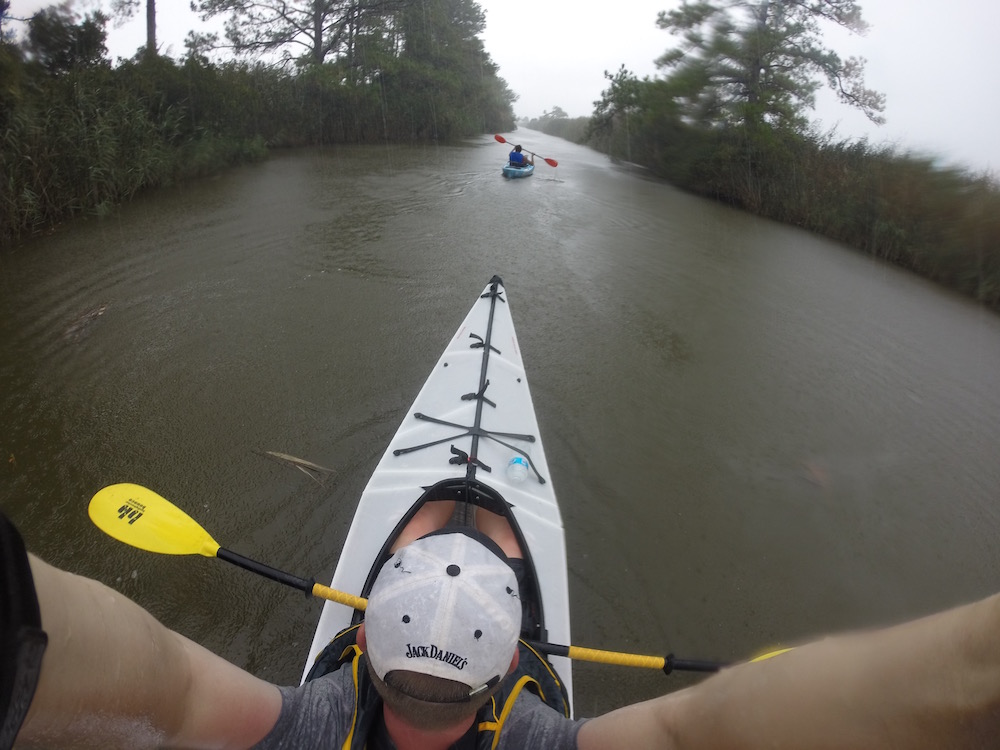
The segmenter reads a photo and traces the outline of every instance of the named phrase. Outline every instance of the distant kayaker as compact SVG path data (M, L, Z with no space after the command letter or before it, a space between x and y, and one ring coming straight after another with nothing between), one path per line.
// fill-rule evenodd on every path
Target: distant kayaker
M253 676L167 628L121 594L93 580L66 573L24 553L18 534L0 513L2 572L0 689L18 680L12 695L0 690L1 731L10 731L41 641L30 622L35 590L47 639L38 686L17 740L25 747L172 747L284 749L362 747L404 750L486 746L491 732L500 731L499 748L664 748L668 750L784 748L919 749L994 748L1000 729L1000 595L888 629L827 638L764 661L731 667L695 686L588 720L569 720L543 705L528 689L518 692L506 716L497 704L516 690L502 675L517 667L518 594L513 572L491 542L446 529L403 547L384 565L371 592L364 626L358 628L352 666L296 687L279 688Z
M509 161L512 166L522 167L526 165L533 165L533 155L529 156L523 153L521 145L516 145L509 155Z

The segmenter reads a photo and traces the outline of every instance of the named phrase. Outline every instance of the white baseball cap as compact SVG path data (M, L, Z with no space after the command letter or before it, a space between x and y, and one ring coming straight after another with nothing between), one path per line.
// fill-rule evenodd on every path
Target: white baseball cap
M396 670L407 670L468 684L471 697L493 686L506 675L517 644L521 620L521 606L515 574L491 540L478 534L482 541L471 536L479 532L443 530L421 538L398 550L383 566L369 595L365 618L368 658L379 679Z

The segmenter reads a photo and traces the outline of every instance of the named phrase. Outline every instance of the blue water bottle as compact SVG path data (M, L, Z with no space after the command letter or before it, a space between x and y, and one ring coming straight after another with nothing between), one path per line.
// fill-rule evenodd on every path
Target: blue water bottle
M523 456L515 455L509 462L507 466L507 476L510 481L514 483L518 483L522 482L527 478L528 472L528 462Z

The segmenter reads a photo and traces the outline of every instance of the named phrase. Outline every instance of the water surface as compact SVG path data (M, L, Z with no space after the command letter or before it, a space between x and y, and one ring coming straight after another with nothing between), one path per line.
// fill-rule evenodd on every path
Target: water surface
M1000 319L964 299L821 238L687 195L563 141L525 130L516 136L561 164L511 182L499 176L506 149L487 136L451 148L367 147L287 152L205 182L149 194L106 219L75 222L0 257L0 451L5 459L0 500L37 554L70 570L96 577L141 602L164 622L266 679L296 683L321 605L219 561L150 555L113 542L90 525L85 506L99 487L124 480L146 485L187 510L224 546L305 577L329 578L364 484L431 367L476 296L494 272L505 280L567 529L574 638L578 645L729 660L832 630L891 622L1000 590L1000 388ZM580 664L575 677L577 714L588 715L687 684L687 678ZM261 453L285 452L336 470L323 485Z

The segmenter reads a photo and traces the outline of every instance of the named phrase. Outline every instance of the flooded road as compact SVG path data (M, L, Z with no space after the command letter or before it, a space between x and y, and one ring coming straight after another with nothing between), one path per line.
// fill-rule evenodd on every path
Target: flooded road
M601 648L730 660L831 630L886 623L1000 591L1000 318L921 280L815 236L690 196L561 140L524 130L511 137L561 163L518 181L499 175L508 149L487 136L453 147L375 147L293 151L205 182L150 194L105 219L75 222L0 257L0 502L37 554L60 566L98 578L140 602L170 626L268 680L297 683L320 608L317 602L216 560L155 556L114 542L90 525L85 506L98 488L123 480L145 485L187 510L223 546L298 575L328 580L364 484L423 381L478 292L495 272L506 284L567 533L575 644ZM575 671L577 715L589 715L686 685L689 678L579 664ZM289 453L335 470L322 484L264 453Z

